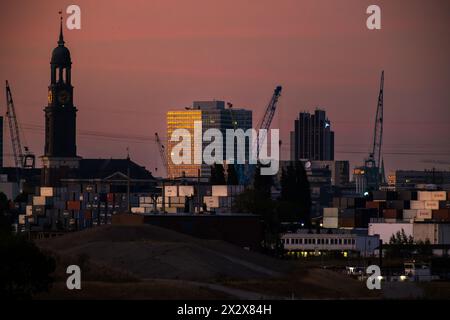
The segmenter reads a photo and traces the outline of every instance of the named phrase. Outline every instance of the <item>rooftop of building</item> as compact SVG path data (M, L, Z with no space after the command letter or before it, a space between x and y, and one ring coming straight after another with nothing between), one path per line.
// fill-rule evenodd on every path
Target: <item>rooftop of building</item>
M80 160L80 165L77 174L77 178L82 179L103 179L115 174L120 173L128 177L128 172L131 179L154 179L153 174L144 167L139 165L128 158L122 159L111 159L84 159Z
M295 231L297 232L288 232L284 234L297 235L318 235L316 234L325 235L367 235L368 233L368 229L364 228L343 229L331 228L323 228L318 230L316 229L299 229Z
M227 110L236 111L246 111L251 113L253 111L243 108L239 108L233 107L233 104L220 100L211 100L209 101L206 100L202 101L194 101L191 106L190 106L183 108L187 111L197 110L206 111L223 111L229 109Z

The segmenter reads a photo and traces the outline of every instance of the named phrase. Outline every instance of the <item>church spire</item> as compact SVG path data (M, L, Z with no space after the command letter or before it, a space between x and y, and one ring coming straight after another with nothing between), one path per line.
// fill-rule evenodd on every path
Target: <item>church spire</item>
M63 32L63 25L62 27L63 22L62 11L59 11L60 17L60 31L58 43L59 46L64 46L65 41L64 43Z

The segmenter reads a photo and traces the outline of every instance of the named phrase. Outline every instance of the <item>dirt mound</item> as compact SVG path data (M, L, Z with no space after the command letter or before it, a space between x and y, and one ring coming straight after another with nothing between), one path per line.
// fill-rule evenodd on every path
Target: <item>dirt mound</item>
M272 277L278 276L285 271L287 266L282 262L257 253L248 251L222 241L205 240L195 238L166 229L148 225L140 226L114 226L110 225L86 230L51 239L37 241L37 244L43 248L63 255L76 256L84 255L97 264L102 264L114 269L130 273L141 279L172 279L203 280L210 281L226 279L242 279Z

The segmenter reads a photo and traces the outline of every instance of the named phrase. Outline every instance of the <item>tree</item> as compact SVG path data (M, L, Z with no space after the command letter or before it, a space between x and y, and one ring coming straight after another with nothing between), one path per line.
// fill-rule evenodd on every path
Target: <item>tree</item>
M416 243L417 248L417 252L420 256L424 256L428 257L432 255L433 254L430 240L428 238L424 241L421 240Z
M224 168L222 164L219 164L215 163L215 164L211 166L211 174L210 183L214 185L225 185L226 183L225 179Z
M410 236L407 236L403 228L402 227L401 231L397 231L396 233L392 235L390 239L389 244L396 245L410 245L414 244L413 238L410 234Z
M407 236L403 228L391 236L387 252L388 256L395 258L410 258L414 249L414 242L412 236Z
M253 187L258 193L261 197L265 197L270 198L271 196L271 189L273 184L273 180L271 175L262 175L261 172L261 165L259 164L257 165L256 165L253 183Z
M236 170L236 166L233 164L228 164L227 167L227 184L230 185L238 185L239 183L239 181Z
M280 232L280 222L277 211L275 209L276 202L271 199L271 190L273 182L272 176L266 175L261 175L261 165L257 164L255 170L254 179L252 188L246 190L236 198L235 203L236 208L242 212L248 212L259 215L261 217L263 225L263 237L262 248L275 254L279 254L282 249L281 241L279 236Z
M278 205L280 216L284 221L297 221L301 220L306 226L310 226L311 200L311 196L309 183L306 172L301 162L298 161L293 164L291 162L287 168L283 168L280 182L281 186L281 194Z
M295 169L296 183L298 188L298 192L297 196L299 207L301 214L301 218L305 220L305 225L310 225L311 207L312 206L310 185L308 180L306 171L303 165L299 160L295 164Z
M0 193L0 297L2 299L29 299L36 293L48 290L52 282L51 274L55 268L55 262L53 258L43 254L34 243L18 235L12 233L12 224L17 218L11 213L10 206L10 202L4 193Z
M0 192L0 232L3 232L8 233L12 231L12 226L15 216L13 216L10 210L9 211L10 203L10 202L7 197L3 192Z

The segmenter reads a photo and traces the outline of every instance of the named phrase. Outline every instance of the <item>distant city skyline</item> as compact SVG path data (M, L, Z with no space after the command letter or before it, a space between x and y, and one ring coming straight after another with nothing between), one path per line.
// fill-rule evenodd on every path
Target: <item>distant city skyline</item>
M382 30L368 31L365 25L367 1L205 1L134 1L132 5L125 1L77 1L82 11L82 29L74 31L65 30L65 41L72 54L73 70L72 78L74 103L77 107L78 155L89 158L126 158L128 147L132 159L153 171L156 166L161 173L163 168L153 136L155 131L166 141L166 111L185 108L194 100L224 100L253 111L253 126L261 118L274 86L280 84L284 90L271 128L280 128L282 143L281 158L289 159L289 134L293 129L293 119L302 111L313 112L317 108L325 110L335 132L335 160L351 160L351 167L362 165L371 147L380 71L385 70L385 107L383 154L387 173L396 169L450 169L450 92L448 88L450 84L450 3L446 1L377 1L382 10ZM58 38L59 28L58 11L72 3L51 0L10 2L0 4L0 31L3 42L0 52L0 74L4 80L9 80L21 126L26 138L25 144L38 156L44 155L44 107L47 102L50 56ZM4 124L4 165L13 165L8 129ZM5 98L2 94L1 111L5 113Z

